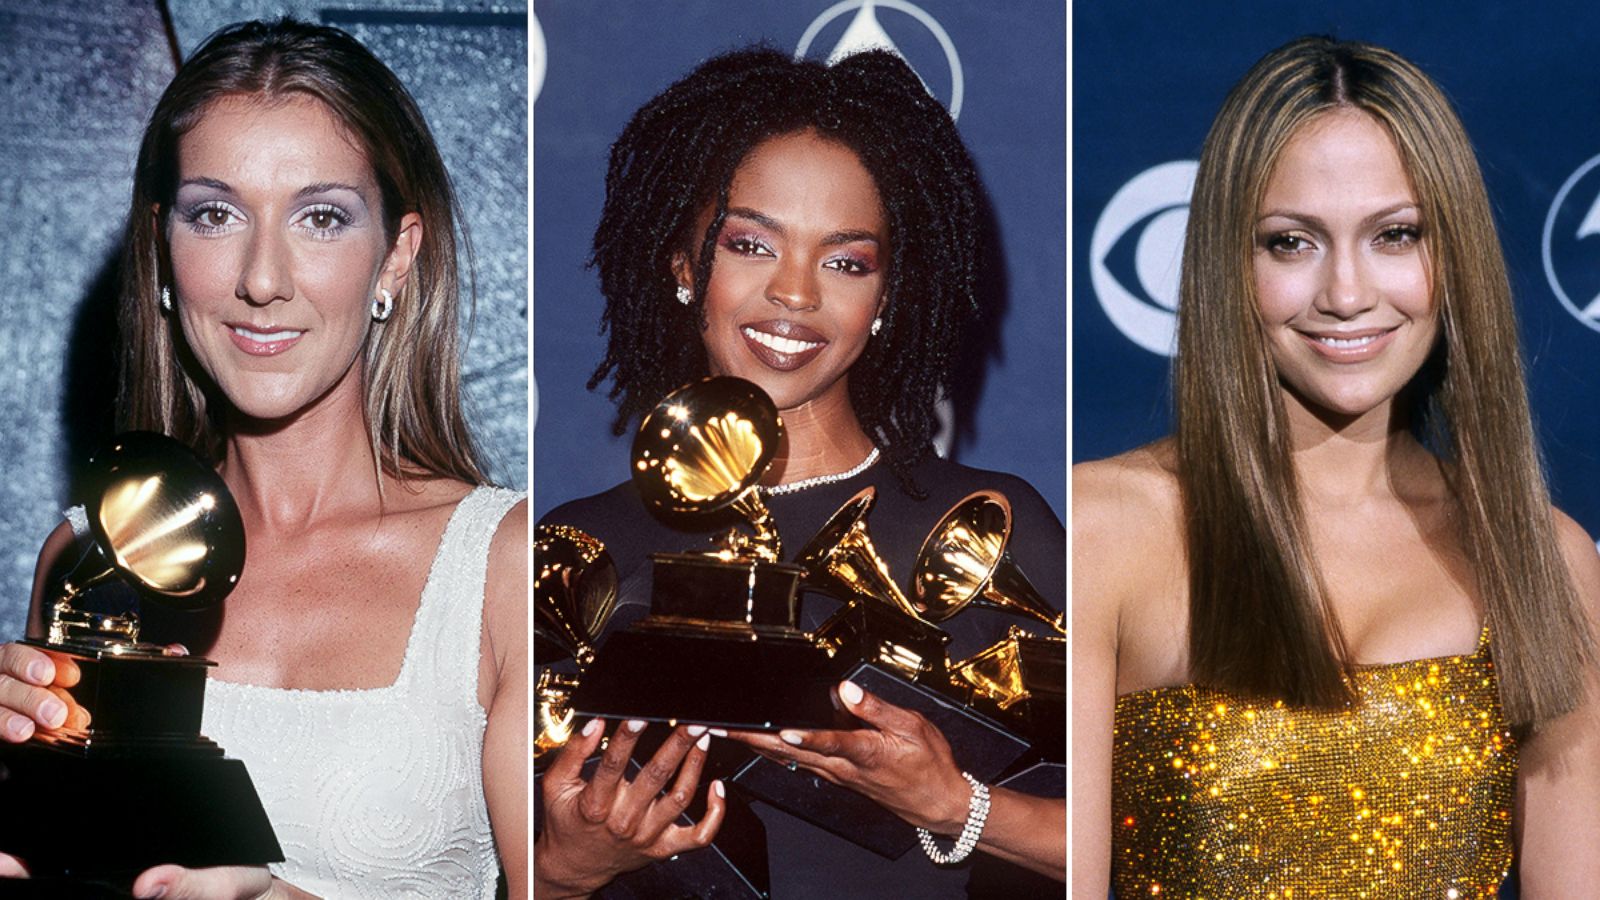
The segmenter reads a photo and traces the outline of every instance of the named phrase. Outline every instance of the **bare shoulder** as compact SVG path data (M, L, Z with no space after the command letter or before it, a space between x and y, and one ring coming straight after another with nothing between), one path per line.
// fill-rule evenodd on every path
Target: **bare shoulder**
M503 668L508 664L521 667L527 656L527 628L529 580L529 502L524 498L512 507L502 519L490 544L485 591L485 628L496 662Z
M1592 617L1600 613L1600 552L1590 534L1579 524L1561 510L1552 508L1559 545L1564 555L1583 604Z
M1170 531L1181 522L1181 497L1170 443L1163 441L1102 460L1075 465L1072 474L1072 524L1075 556L1080 549L1091 550L1104 545L1125 546L1126 541L1133 538L1148 540L1163 531Z
M1074 619L1081 640L1114 643L1130 621L1143 621L1152 602L1170 603L1183 571L1182 503L1170 443L1163 441L1107 459L1074 466L1072 490L1072 579Z

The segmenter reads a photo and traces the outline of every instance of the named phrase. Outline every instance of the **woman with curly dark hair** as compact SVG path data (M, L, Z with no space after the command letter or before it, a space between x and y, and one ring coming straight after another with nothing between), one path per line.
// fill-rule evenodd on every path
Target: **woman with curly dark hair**
M900 58L883 50L856 54L828 67L759 48L708 61L639 109L612 149L605 208L596 232L592 262L600 273L610 345L589 387L610 383L619 435L671 390L705 375L738 375L764 388L782 413L787 435L763 481L763 494L791 553L854 493L874 485L873 538L893 572L908 572L921 541L953 502L980 488L1007 495L1016 521L1010 550L1044 595L1059 607L1064 599L1064 532L1039 494L1016 477L971 469L936 457L932 445L938 396L951 390L956 362L979 314L982 189L954 123ZM618 727L592 780L579 777L578 762L599 748L604 729L590 722L546 774L535 870L541 896L582 896L623 872L709 842L721 820L725 786L710 785L707 815L696 829L670 825L699 776L711 736L701 727L678 727L632 785L619 778L643 722ZM932 834L956 836L967 826L975 789L955 765L942 735L918 714L899 709L845 682L839 696L870 727L848 732L797 732L742 738L762 753L849 787ZM889 862L779 810L755 805L767 831L774 896L852 892L921 897L961 894L969 870L936 867L916 852ZM683 548L697 540L696 526L654 519L631 482L553 510L543 521L575 526L602 540L619 570L619 624L640 615L649 603L648 552ZM976 849L1064 879L1064 804L995 788ZM948 622L951 658L969 655L1003 637L1008 617L974 610ZM802 615L813 627L829 611L808 601ZM674 791L656 797L676 769Z

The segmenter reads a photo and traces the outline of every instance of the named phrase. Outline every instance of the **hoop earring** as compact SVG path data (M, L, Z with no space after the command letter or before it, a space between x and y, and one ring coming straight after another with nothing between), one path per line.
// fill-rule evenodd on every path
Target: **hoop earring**
M160 295L160 307L163 313L171 314L173 307L170 286L162 285Z
M371 316L374 321L382 323L389 319L394 307L394 295L389 290L381 288L377 291L379 296L374 298L371 305Z
M679 303L685 306L691 305L692 299L692 294L688 288L681 285L676 288L676 298Z
M878 335L881 331L883 326L883 319L880 317L875 317L870 326L870 334L874 336Z

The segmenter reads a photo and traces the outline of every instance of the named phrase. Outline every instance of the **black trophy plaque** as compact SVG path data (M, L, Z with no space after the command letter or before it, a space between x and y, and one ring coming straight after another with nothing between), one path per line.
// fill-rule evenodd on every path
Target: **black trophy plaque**
M803 770L795 771L758 755L733 777L732 784L754 797L892 860L900 856L917 843L913 826L864 797ZM920 684L913 683L873 662L854 666L843 676L886 702L918 712L939 729L949 743L957 767L988 783L1027 751L1029 742L947 695Z
M70 659L81 677L63 690L71 712L61 728L41 728L25 744L0 746L0 850L21 858L36 875L124 885L143 868L170 863L193 867L281 862L283 855L242 762L224 757L222 749L200 734L208 659L168 655L163 647L139 642L137 613L106 614L82 609L79 602L98 584L121 581L143 600L194 611L220 602L237 582L244 560L244 526L220 476L182 444L160 435L136 432L120 435L91 464L91 486L82 529L89 545L79 562L44 595L47 636L22 642L52 655L59 668Z

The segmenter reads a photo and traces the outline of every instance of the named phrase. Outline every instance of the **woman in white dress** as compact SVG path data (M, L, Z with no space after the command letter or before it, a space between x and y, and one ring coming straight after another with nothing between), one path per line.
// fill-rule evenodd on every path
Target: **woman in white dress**
M184 64L156 107L141 146L124 249L119 410L124 428L163 431L214 459L243 516L249 554L241 579L221 611L203 621L144 615L145 639L178 642L218 663L208 694L204 732L246 763L289 860L281 865L193 870L164 865L142 873L132 887L137 897L493 896L499 868L514 898L526 892L527 512L519 494L488 487L460 408L455 200L436 146L416 105L392 73L353 38L336 29L285 20L232 26L215 35ZM0 647L0 736L16 742L81 715L58 688L77 677L71 667L27 646ZM30 628L40 627L39 593L74 540L62 527L43 549ZM6 859L12 875L27 862Z

